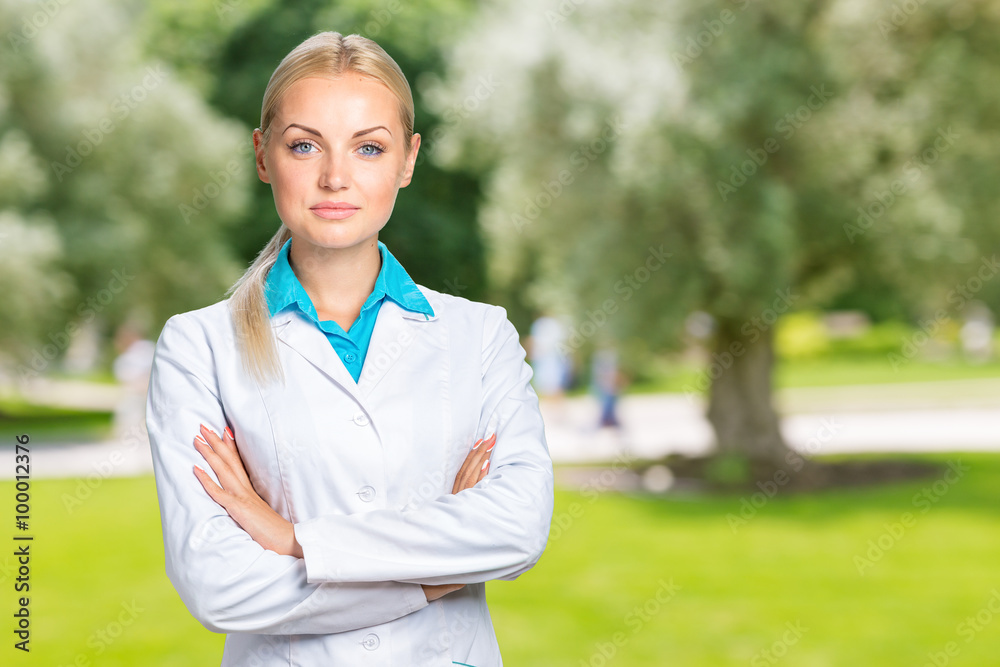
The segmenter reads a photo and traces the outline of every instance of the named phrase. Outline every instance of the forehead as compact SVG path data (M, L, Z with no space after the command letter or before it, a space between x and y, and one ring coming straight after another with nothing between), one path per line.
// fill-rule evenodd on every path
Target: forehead
M341 130L346 132L375 125L386 125L396 134L395 129L399 124L397 100L391 91L379 81L353 72L349 72L337 78L309 77L298 80L287 89L279 104L277 116L283 124L294 122L310 125L323 132ZM285 130L283 125L278 131Z

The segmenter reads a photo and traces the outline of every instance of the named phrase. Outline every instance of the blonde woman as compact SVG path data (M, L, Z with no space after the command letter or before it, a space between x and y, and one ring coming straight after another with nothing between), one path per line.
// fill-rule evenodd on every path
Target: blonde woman
M378 45L362 36L323 32L304 41L279 63L265 91L260 126L253 134L258 176L271 185L282 226L222 302L168 319L157 343L147 402L147 417L163 528L166 572L191 613L210 631L227 633L222 665L435 665L497 666L502 663L485 598L485 581L515 578L533 566L545 549L552 510L552 470L530 369L505 309L444 294L415 284L377 236L392 212L397 192L412 176L421 138L413 132L413 104L409 87L399 67Z

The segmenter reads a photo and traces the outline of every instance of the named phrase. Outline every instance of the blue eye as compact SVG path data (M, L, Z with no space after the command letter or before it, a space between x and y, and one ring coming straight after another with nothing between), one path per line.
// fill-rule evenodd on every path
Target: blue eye
M299 141L291 143L289 146L293 153L304 155L310 154L314 151L301 151L296 149L304 146L311 148L316 148L310 142L304 141Z
M375 143L365 143L358 149L364 157L374 157L383 153L385 149Z

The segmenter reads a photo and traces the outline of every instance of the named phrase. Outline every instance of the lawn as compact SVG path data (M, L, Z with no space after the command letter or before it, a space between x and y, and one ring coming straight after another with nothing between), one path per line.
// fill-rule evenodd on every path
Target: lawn
M778 362L775 367L774 382L776 388L841 386L846 385L884 384L1000 378L1000 361L979 364L958 360L936 362L917 359L900 364L895 368L883 357L855 357L843 356ZM687 392L700 386L707 386L706 368L678 362L675 366L662 364L658 367L661 372L657 380L634 384L629 390L636 393ZM587 388L578 388L576 393L583 393Z
M1000 455L926 456L943 462L959 458L970 469L949 484L943 478L865 490L845 490L808 496L775 495L734 531L726 516L740 512L741 496L671 498L558 492L554 533L541 563L516 581L489 584L490 606L508 666L651 665L924 665L935 652L939 665L993 665L1000 652L1000 620L991 608L1000 612ZM108 480L70 515L61 498L75 490L75 480L33 482L32 637L30 658L5 646L2 664L196 667L219 664L223 638L208 632L189 616L164 575L155 488L151 477ZM8 624L14 607L12 556L5 556L0 573ZM13 482L0 483L0 497L13 498ZM869 540L885 550L869 554ZM924 487L929 494L913 502Z

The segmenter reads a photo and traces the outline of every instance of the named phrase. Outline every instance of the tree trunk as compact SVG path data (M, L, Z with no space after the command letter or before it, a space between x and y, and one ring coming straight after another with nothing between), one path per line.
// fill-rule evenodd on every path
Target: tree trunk
M786 456L790 450L784 441L779 429L779 419L772 402L772 372L774 363L773 328L755 329L748 335L741 335L742 322L718 321L718 329L709 371L712 379L707 417L715 432L719 455L736 454L757 462L780 466L786 465Z

